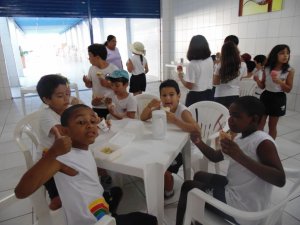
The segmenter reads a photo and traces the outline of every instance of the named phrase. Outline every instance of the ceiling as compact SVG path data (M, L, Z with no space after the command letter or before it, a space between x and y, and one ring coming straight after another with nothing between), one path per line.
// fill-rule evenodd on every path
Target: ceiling
M82 21L84 19L78 18L56 18L36 17L16 17L14 18L15 22L24 33L62 33Z
M63 32L81 21L90 17L93 18L160 18L160 0L62 0L38 0L0 0L0 17L13 17L18 26L26 33L41 33L50 32L59 33Z

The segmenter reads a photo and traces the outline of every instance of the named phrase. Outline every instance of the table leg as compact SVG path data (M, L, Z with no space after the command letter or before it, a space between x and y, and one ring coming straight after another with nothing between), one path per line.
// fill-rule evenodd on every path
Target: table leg
M182 150L183 160L184 175L184 179L186 180L190 180L192 179L191 176L191 146L190 139L188 139L185 145Z
M158 221L158 225L163 225L164 213L164 194L163 196L164 188L164 172L163 165L158 163L153 163L155 164L150 164L145 166L144 173L144 182L145 188L146 198L148 213L149 213L156 216Z

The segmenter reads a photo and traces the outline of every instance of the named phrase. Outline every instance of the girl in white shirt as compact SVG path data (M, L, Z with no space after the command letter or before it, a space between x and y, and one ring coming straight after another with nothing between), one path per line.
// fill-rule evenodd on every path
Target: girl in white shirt
M185 104L187 107L195 103L200 101L211 100L213 99L212 93L213 69L213 61L211 57L210 58L211 53L208 42L204 36L200 35L192 36L187 54L187 58L190 62L186 68L186 74L184 77L182 66L178 66L177 70L179 78L182 83L189 91L187 95Z

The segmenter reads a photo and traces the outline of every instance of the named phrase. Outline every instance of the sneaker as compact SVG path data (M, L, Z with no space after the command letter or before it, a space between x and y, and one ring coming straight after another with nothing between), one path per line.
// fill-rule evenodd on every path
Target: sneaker
M174 190L174 189L170 191L166 191L165 189L164 193L164 197L165 199L169 199L173 197L175 193Z

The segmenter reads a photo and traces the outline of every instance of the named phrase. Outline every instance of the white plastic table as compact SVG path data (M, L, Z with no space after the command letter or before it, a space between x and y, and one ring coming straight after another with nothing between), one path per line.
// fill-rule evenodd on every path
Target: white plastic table
M28 114L26 113L25 100L25 95L28 94L35 94L37 93L36 86L30 86L28 87L21 87L20 90L22 105L22 107L24 115ZM75 90L76 96L78 98L79 98L79 94L78 85L75 83L71 83L69 84L70 86L71 91L72 89Z
M154 215L157 217L159 225L163 225L164 211L164 173L178 154L182 151L184 163L184 179L191 179L191 163L190 140L189 134L181 130L172 124L168 124L166 138L162 140L153 139L151 132L151 122L144 122L142 126L137 126L135 130L133 125L127 128L129 123L134 124L138 121L129 119L124 119L122 120L113 120L111 130L107 133L101 133L94 144L90 147L93 149L96 162L98 167L121 173L136 176L142 178L144 181L147 207L149 213ZM113 160L109 160L101 158L100 150L110 144L109 141L118 132L134 133L137 137L116 151L120 151L120 156Z

